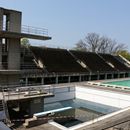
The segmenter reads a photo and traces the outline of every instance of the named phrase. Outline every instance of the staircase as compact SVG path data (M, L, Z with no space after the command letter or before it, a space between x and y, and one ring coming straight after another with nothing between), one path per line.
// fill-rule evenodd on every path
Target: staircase
M4 109L3 105L3 101L1 99L0 102L0 111L3 111Z
M2 91L2 96L0 100L0 121L4 121L3 120L7 123L9 123L10 122L8 110L7 104L5 98L4 91Z
M2 120L6 120L6 116L4 108L3 100L0 100L0 122Z

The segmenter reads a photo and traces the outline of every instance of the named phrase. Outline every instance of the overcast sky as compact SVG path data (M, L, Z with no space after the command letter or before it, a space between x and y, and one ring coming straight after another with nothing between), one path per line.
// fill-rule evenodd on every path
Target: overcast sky
M33 44L36 43L36 45L45 45L55 47L60 47L69 48L74 47L75 43L77 43L79 40L84 38L87 34L88 33L95 32L109 37L116 40L120 43L125 43L128 48L130 52L130 0L0 0L0 6L5 8L14 9L21 11L22 11L22 24L25 25L29 25L31 26L47 28L49 32L49 36L51 36L53 40L47 41L31 41Z

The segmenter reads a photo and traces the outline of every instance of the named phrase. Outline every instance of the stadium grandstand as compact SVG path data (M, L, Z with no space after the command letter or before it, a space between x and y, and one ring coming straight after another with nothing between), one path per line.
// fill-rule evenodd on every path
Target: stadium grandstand
M109 54L100 54L106 61L106 62L114 68L118 70L116 71L129 71L129 69L126 65L122 63L113 56Z
M122 88L118 86L111 87L107 85L100 84L101 81L97 82L97 80L116 79L130 77L130 64L125 58L111 55L109 54L101 54L89 52L85 52L73 50L62 49L58 48L50 48L39 46L25 46L20 44L21 38L24 38L38 40L49 40L52 38L48 34L48 30L43 28L29 26L25 25L21 25L22 17L22 12L8 9L0 8L0 66L0 129L7 129L2 122L6 123L10 126L14 125L14 130L22 130L20 123L25 127L37 125L40 123L47 125L47 129L55 129L56 126L47 123L55 115L54 111L49 112L44 118L39 118L36 113L40 113L47 111L54 109L57 111L57 106L59 112L59 106L52 103L57 103L61 106L63 101L71 100L71 103L74 103L73 100L78 99L85 100L85 102L90 102L85 105L83 102L83 106L87 106L87 112L89 109L89 103L95 108L90 111L95 111L95 109L101 108L101 110L107 110L106 106L111 109L110 107L114 107L121 108L128 107L130 103L129 96L124 94L130 94L130 88L126 87ZM117 117L124 120L125 116L129 115L130 108L116 112L111 115L105 117L107 126L116 122L120 123L120 119L117 119ZM63 115L63 121L76 117L76 114L70 118L70 113L67 117ZM88 114L86 117L88 122L88 115L96 121L93 115ZM70 105L66 102L62 110L64 109L67 104L70 110ZM96 80L96 82L81 82L84 81L90 81L92 80ZM102 122L99 123L99 120L97 120L100 126L104 129L102 126ZM106 118L110 117L108 120L112 122L110 124ZM74 113L77 113L77 109L74 109ZM100 119L104 122L104 117ZM79 102L81 108L82 102ZM60 121L62 119L60 115L59 117ZM45 106L48 105L49 109ZM120 111L120 117L118 116ZM96 103L95 107L93 104ZM73 119L77 122L78 120ZM9 124L12 122L14 124ZM102 85L99 87L98 85ZM101 103L103 106L101 107ZM52 107L54 104L54 108ZM127 112L124 114L123 112Z
M72 55L70 55L70 54L67 50L63 49L46 48L35 47L31 47L31 49L33 53L36 60L37 61L39 61L40 60L42 64L43 64L41 68L47 70L47 72L51 73L55 72L53 73L79 73L86 72L87 74L88 70L84 68L79 64L76 62Z
M69 50L56 48L51 48L34 46L30 46L29 48L24 49L22 48L21 55L21 67L23 71L22 79L24 80L24 83L28 84L32 83L47 84L63 83L76 82L94 80L108 79L119 78L128 77L130 69L129 66L124 64L118 59L114 56L109 54L100 54L89 52L85 52L73 50Z

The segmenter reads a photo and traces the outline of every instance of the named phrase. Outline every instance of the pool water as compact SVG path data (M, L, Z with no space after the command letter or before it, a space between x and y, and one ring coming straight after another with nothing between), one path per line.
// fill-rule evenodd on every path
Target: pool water
M61 117L58 119L59 118L54 119L54 121L66 127L70 127L84 122L97 118L105 114L95 111L85 108L80 107L82 108L80 108L74 108L58 112L55 113L54 117Z
M82 108L80 107L84 108L99 112L100 113L108 114L109 113L119 110L119 108L114 107L106 105L105 105L98 103L89 101L76 98L77 99L73 99L62 101L60 101L52 103L44 104L44 111L46 111L62 108L67 107L78 108Z
M119 110L119 108L114 107L106 105L105 105L98 103L85 100L79 99L73 99L69 100L61 101L45 104L44 105L44 112L67 107L72 107L72 108L67 110L56 112L51 115L53 118L54 122L58 122L57 123L66 127L71 127L75 125L80 124L87 121L91 120L103 115Z
M108 84L115 85L123 86L130 87L130 80L122 80L120 81L107 82L102 83L104 84Z

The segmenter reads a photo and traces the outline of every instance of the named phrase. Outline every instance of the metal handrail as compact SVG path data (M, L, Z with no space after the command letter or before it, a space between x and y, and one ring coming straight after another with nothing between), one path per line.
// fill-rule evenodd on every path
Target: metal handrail
M26 95L26 92L28 96L29 95L33 93L37 92L37 94L41 94L44 93L49 94L53 94L54 90L53 91L54 87L50 85L46 85L36 84L34 85L36 86L33 86L34 84L24 85L26 84L23 84L19 85L10 85L6 86L8 85L3 85L2 90L4 93L5 99L8 100L10 99L12 95L18 96L17 97L19 100L21 97L21 95Z
M21 28L21 33L24 33L38 35L43 35L48 36L48 29L37 27L30 26L26 25L22 25ZM6 24L3 24L2 30L5 31L11 31L10 28L11 27L6 28Z
M34 27L32 26L22 25L21 32L24 33L32 34L39 35L48 35L48 30L44 28Z

